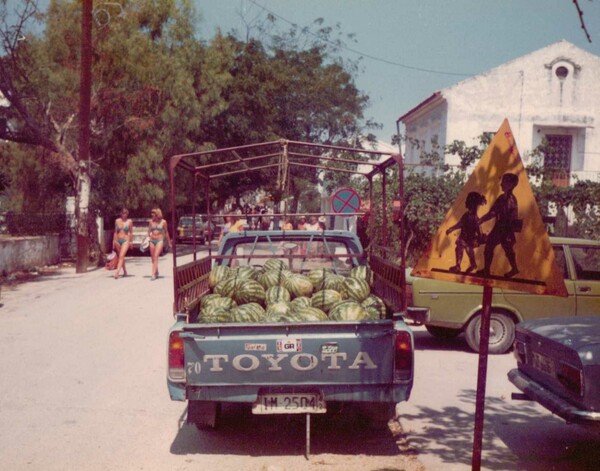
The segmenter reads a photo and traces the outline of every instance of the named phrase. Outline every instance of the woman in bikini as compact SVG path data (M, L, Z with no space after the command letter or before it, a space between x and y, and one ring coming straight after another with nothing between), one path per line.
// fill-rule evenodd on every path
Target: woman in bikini
M149 237L149 248L152 261L152 267L151 280L156 280L159 274L158 269L158 259L164 248L165 240L170 246L171 242L170 237L168 232L167 223L163 218L162 211L158 208L154 208L151 212L151 219L149 223L148 233Z
M123 276L127 276L127 273L125 263L125 256L130 247L131 247L133 235L133 225L132 220L128 218L128 210L124 207L121 211L121 216L115 220L115 228L113 238L113 249L118 255L118 261L116 270L114 275L114 279L118 279L121 268L123 271Z

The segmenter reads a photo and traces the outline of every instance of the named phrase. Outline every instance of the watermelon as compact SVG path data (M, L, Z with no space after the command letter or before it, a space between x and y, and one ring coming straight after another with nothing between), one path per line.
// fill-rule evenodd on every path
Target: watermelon
M352 299L357 301L360 303L368 297L370 293L370 289L368 284L365 280L351 277L347 277L344 281L340 290L340 295L341 293L343 299Z
M282 286L287 278L291 272L287 271L277 270L266 270L263 274L259 276L258 280L265 289L275 286Z
M324 280L328 274L332 274L330 269L322 268L324 269L314 269L310 271L307 275L309 279L313 285L316 292L323 289Z
M217 298L221 298L220 294L212 293L203 296L200 301L200 306L201 308L205 307L208 302L211 300L209 299Z
M381 317L381 313L376 307L372 306L365 307L365 308L369 316L370 321L371 320L378 320L386 317Z
M293 312L293 319L299 322L317 322L324 321L328 320L328 316L323 310L313 307L304 307L300 309Z
M345 278L341 275L331 273L326 275L323 281L323 289L331 289L336 291L340 291Z
M302 296L294 299L290 303L293 310L297 310L302 307L311 307L311 298L310 298Z
M208 282L211 289L215 287L218 282L227 278L231 276L231 269L227 266L221 265L217 265L212 268L208 278Z
M219 281L215 286L213 290L215 293L225 297L233 297L233 293L240 288L243 283L244 283L244 279L234 278L236 277L231 277L224 280Z
M274 259L269 259L263 264L265 271L273 270L278 271L287 270L288 268L287 264L282 260L273 258Z
M255 303L248 303L239 306L230 311L234 322L243 322L248 323L259 322L263 322L265 318L265 311L259 304Z
M269 305L266 311L266 315L265 322L280 322L284 321L286 317L291 311L291 307L290 303L284 302L276 302Z
M340 293L334 290L325 289L314 293L311 299L311 306L319 309L325 312L329 312L330 309L337 303L343 299Z
M233 320L232 316L231 311L222 307L213 307L211 308L203 309L200 314L199 321L203 323L213 323L230 322Z
M353 268L348 276L355 278L361 279L367 282L370 287L372 287L374 283L374 274L368 266L364 265L360 265Z
M254 303L264 303L265 299L265 290L259 282L251 279L244 279L240 285L232 294L233 299L239 304Z
M342 321L351 321L370 320L370 313L359 303L355 301L344 301L337 304L329 311L329 318L333 320Z
M254 268L250 266L239 266L231 269L231 276L233 277L245 279L255 279L257 274Z
M370 312L374 309L378 313L376 318L381 319L386 318L387 313L387 309L385 304L382 299L375 295L372 294L366 298L361 304Z
M281 301L288 302L291 300L291 296L288 290L281 286L272 286L266 290L265 301L267 305Z
M288 290L293 297L297 297L302 296L310 297L312 294L314 288L310 280L307 276L296 274L287 277L284 285Z
M223 297L217 295L217 297L212 297L208 299L203 307L205 309L212 307L221 307L229 310L237 306L236 302L232 299L228 297Z

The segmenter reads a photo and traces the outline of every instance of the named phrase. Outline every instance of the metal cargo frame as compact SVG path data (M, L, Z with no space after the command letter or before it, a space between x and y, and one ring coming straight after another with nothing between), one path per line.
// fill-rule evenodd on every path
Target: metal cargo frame
M175 170L185 171L192 175L192 193L196 195L200 185L205 194L206 208L204 212L210 221L211 216L210 193L210 184L213 180L227 176L271 169L276 170L278 186L284 197L289 189L290 168L302 167L334 172L348 173L364 177L369 183L369 215L373 218L373 179L380 174L382 179L382 194L381 207L383 218L382 240L384 247L383 255L378 255L372 249L369 254L369 263L375 267L376 283L379 291L384 290L387 298L394 300L391 309L402 312L406 311L405 280L405 246L403 209L401 205L400 228L400 265L389 261L386 248L388 240L387 227L387 200L386 196L387 178L387 169L399 165L399 200L403 206L403 172L404 166L401 154L397 153L279 139L274 141L175 155L171 157L169 166L171 193L171 227L176 228L176 195ZM213 257L209 243L209 257L202 260L196 260L196 238L194 233L193 240L193 262L177 267L177 243L173 240L174 312L180 312L191 301L208 290L206 280ZM275 217L298 216L287 212L269 215ZM308 215L330 216L339 214L322 212ZM192 216L196 214L195 197L192 201ZM364 215L360 212L342 214L346 216ZM358 171L359 166L372 168L367 171Z

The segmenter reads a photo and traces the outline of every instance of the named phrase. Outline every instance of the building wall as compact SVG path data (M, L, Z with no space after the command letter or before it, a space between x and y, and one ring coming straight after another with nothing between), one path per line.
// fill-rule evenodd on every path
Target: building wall
M52 235L50 236L10 237L0 237L0 275L5 276L11 273L49 265L59 264L60 260L60 244L58 235Z
M437 133L440 144L444 145L456 139L471 145L477 144L479 136L485 132L495 132L506 117L509 121L520 152L526 164L531 150L541 143L545 134L572 135L571 170L585 178L599 179L600 169L600 134L597 128L600 122L600 88L597 81L600 76L600 57L591 54L565 41L561 41L493 69L485 73L460 82L439 92L443 100L433 107L425 105L421 109L417 108L402 119L407 135L420 139ZM406 153L409 163L417 158L407 147ZM449 155L447 163L458 164L458 159ZM435 117L440 117L442 121L438 122Z

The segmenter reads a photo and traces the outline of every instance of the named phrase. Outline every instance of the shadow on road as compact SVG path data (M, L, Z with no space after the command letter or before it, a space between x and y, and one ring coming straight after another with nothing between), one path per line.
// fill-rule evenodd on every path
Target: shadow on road
M220 425L217 430L201 431L194 426L185 423L185 417L182 417L178 433L171 446L170 452L177 455L188 454L225 454L259 456L303 455L305 451L306 424L304 415L253 415L248 407L237 405L228 405L223 407ZM391 456L404 454L412 455L411 450L403 450L404 436L397 430L394 434L390 428L370 429L356 414L348 413L329 414L321 415L311 415L311 455L328 454L358 454Z
M486 402L482 468L489 470L551 471L578 471L597 470L600 459L599 435L567 424L552 415L540 413L533 403L500 399L487 397ZM460 397L461 402L470 404L468 410L474 411L467 413L464 408L452 407L433 408L421 407L418 414L401 414L402 423L420 423L425 424L418 430L405 429L411 446L416 449L418 453L427 452L449 466L464 465L466 470L471 464L472 458L475 399L475 390L462 390ZM510 449L511 453L507 453L503 447L493 446L493 441L499 439Z

